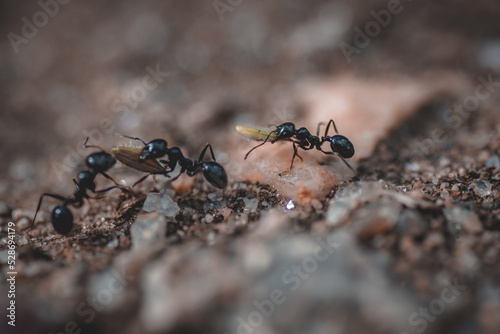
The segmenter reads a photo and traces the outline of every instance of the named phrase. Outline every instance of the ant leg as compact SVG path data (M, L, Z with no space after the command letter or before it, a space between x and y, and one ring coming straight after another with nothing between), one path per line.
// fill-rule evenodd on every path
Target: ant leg
M155 189L156 191L157 174L156 176L154 173L153 178L153 186L151 191L150 192L154 191Z
M132 185L132 189L134 187L138 184L144 181L148 176L153 175L151 174L146 174L146 175L137 181Z
M116 186L111 186L107 188L99 190L94 191L94 193L98 194L107 192L113 189L119 189L125 192L133 193L133 191L129 189L122 186L118 186L114 185Z
M306 148L302 146L300 141L294 141L293 144L294 153L293 155L289 169L280 173L279 172L279 176L282 176L290 173L293 167L293 163L296 156L298 156L303 162L303 158L298 154L298 150L297 147L302 147L300 148L306 149Z
M131 136L122 135L122 137L127 138L132 140L136 140L141 141L146 147L147 143L145 141L140 138L136 137L129 137Z
M189 170L185 173L189 176L192 177L199 173L200 171L201 173L201 169L197 168L192 169L194 170Z
M321 125L322 125L326 124L323 122L319 122L318 125L317 129L316 136L319 137L320 129Z
M181 175L181 174L185 172L185 169L184 168L182 169L181 170L178 175L177 175L173 178L169 180L168 179L169 183L169 184L178 179ZM162 174L162 175L170 178L170 176L168 175ZM193 176L188 174L190 173L186 173L190 176Z
M87 145L88 139L89 141L89 137L87 137L83 145L84 148L97 148L101 150L102 151L103 151L105 150L100 147L95 145Z
M173 169L171 168L170 163L172 161L168 160L160 159L161 160L157 160L162 164L166 166L164 166L165 172L166 173L161 175L163 175L168 178L170 178L170 176L165 174L169 173L173 172L177 163L177 161Z
M212 147L210 144L206 144L202 151L198 160L201 161L202 161L207 150L209 147L211 155L214 162L216 162L216 159L213 152Z
M179 173L178 175L168 181L172 182L178 179L182 173Z
M325 154L330 155L334 155L340 158L346 165L349 169L351 169L356 175L356 172L350 164L342 157L336 153L334 152L328 152L324 151L321 149L320 151L324 153Z
M103 172L98 173L102 175L106 178L111 181L117 186L122 186L118 183L111 177L107 174L108 173Z
M334 121L333 120L332 118L328 123L325 131L325 138L328 134L328 132L331 124L333 124L335 132L336 132L337 135L338 133L338 131Z
M76 190L76 191L80 191L82 187L80 185L76 180L77 179L73 179L73 182L75 186Z
M274 130L270 132L264 141L264 142L254 147L248 152L247 153L244 158L244 159L248 159L247 158L252 151L261 146L265 144L269 139L271 135L271 134L276 133L276 130Z
M356 175L356 172L353 168L344 158L339 155L339 156L349 169L351 169L351 171L353 171Z
M39 200L35 214L29 229L30 231L33 226L37 215L37 214L41 206L43 199L44 196L46 196L54 198L62 201L66 201L66 198L62 196L57 194L45 193L43 194L42 194Z
M295 141L293 144L294 151L294 155L293 155L290 167L289 171L290 170L293 168L293 163L296 155L297 156L303 161L303 158L298 154L298 150L297 147L299 147L305 150L306 150L306 148L302 146L300 141Z
M101 199L104 197L99 195L101 195L101 194L109 191L115 189L119 189L125 192L133 193L133 191L129 189L119 186L113 186L103 189L94 191L94 193L98 194L98 196L94 197L90 197L88 198L95 199Z
M205 163L201 161L195 161L192 164L181 168L180 172L179 173L174 179L177 179L182 173L186 173L188 176L192 177L201 171L203 166Z

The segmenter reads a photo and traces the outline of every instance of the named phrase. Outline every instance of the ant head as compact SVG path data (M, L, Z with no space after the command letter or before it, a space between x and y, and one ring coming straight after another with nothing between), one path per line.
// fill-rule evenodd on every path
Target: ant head
M295 126L292 122L288 122L282 124L277 127L276 132L276 140L282 139L289 138L293 137L295 134Z
M97 152L90 155L86 158L86 163L90 170L96 173L100 173L105 172L111 168L112 168L116 161L111 155L103 151L99 152Z
M353 144L344 136L340 135L336 135L332 137L326 137L326 141L330 141L330 144L332 151L337 153L343 158L351 158L354 154L355 152Z
M84 188L88 189L94 192L96 186L94 182L95 174L94 174L89 171L83 171L78 174L78 182L81 187Z
M226 173L223 167L219 164L215 162L203 162L203 173L207 181L215 187L222 189L226 187L228 182L228 178Z
M149 159L153 159L160 158L166 155L168 149L167 147L167 143L165 140L161 139L155 139L146 144L141 153L141 155L140 159L142 160Z
M64 205L59 205L54 208L52 212L51 220L54 230L59 233L64 235L68 234L71 230L73 226L73 216L70 210Z
M298 129L296 135L297 139L302 140L307 139L310 135L310 133L308 129L304 127Z

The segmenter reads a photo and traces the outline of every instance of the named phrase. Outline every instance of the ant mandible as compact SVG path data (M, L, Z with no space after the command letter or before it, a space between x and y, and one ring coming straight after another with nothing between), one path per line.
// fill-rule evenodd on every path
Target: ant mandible
M118 188L124 191L131 191L122 187L112 178L105 172L113 167L116 161L110 154L102 150L91 154L85 159L86 164L89 169L80 172L77 177L78 180L72 179L76 189L72 196L66 197L57 194L47 193L42 194L39 200L37 208L29 230L33 227L38 212L39 212L44 196L51 197L63 202L54 208L51 214L51 222L54 229L61 234L67 234L72 230L74 217L68 207L69 204L77 208L82 207L84 199L92 198L87 194L87 189L94 193L103 193ZM95 178L99 173L113 182L116 185L100 190L96 190ZM88 137L83 145L84 148L100 148L95 145L87 145Z
M150 175L155 174L161 174L166 176L173 171L178 164L181 168L180 173L170 181L176 180L184 171L190 177L194 176L201 171L209 183L215 187L222 189L226 187L228 182L228 177L223 167L217 163L212 148L210 144L205 145L201 152L198 160L193 160L186 158L178 147L168 148L167 142L162 139L156 139L146 143L142 138L125 136L125 138L141 141L144 145L143 149L138 149L130 147L114 147L111 151L117 160L134 169L149 173L134 183L133 187L144 180ZM213 161L209 162L203 161L203 158L209 148ZM164 166L158 163L157 159L168 155L168 160L159 160Z
M273 143L277 141L284 140L293 142L294 153L291 162L289 170L280 174L288 172L293 168L293 163L296 156L303 160L298 153L298 148L305 150L310 150L315 148L327 155L338 155L346 165L353 171L355 171L345 159L351 158L355 152L353 144L345 136L339 135L334 121L330 120L327 125L324 136L320 137L320 128L324 123L322 122L318 124L316 135L312 135L308 129L304 127L296 129L295 123L287 122L277 126L275 130L270 131L264 141L264 142L254 147L245 155L244 159L246 159L252 151L269 141ZM248 132L254 132L261 136L266 132L259 130L249 129L237 125L236 130L241 133ZM330 143L331 152L324 151L321 146L326 142ZM336 135L332 136L327 136L331 125L333 125Z

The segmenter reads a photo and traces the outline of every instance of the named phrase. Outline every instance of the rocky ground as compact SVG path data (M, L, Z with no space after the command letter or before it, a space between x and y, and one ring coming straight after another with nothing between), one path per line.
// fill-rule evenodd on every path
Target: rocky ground
M500 329L500 92L500 14L493 1L461 1L417 2L355 1L199 2L191 1L140 4L135 2L72 2L62 5L26 42L15 45L6 37L0 44L1 123L0 128L0 261L2 276L0 305L4 315L9 302L8 265L9 221L15 224L16 263L16 327L10 326L5 315L0 323L1 333L162 333L166 332L235 333L498 333ZM223 191L213 187L200 175L194 178L183 176L172 183L160 176L135 186L133 193L113 190L72 210L76 224L68 236L54 233L49 214L58 201L45 199L32 230L28 230L40 195L45 192L69 195L74 191L72 180L84 166L84 157L98 149L82 149L85 138L106 150L118 145L137 145L121 135L138 136L147 140L162 137L194 159L208 141L213 145L217 160L228 172L229 184ZM334 119L341 134L349 137L357 151L350 161L355 174L338 159L314 150L301 153L291 173L280 175L289 165L293 152L291 143L265 144L244 160L245 153L256 144L234 133L235 124L270 127L290 120L315 132L318 123ZM30 19L43 8L37 3L1 7L3 36L23 35L23 17ZM108 173L126 187L143 175L119 163ZM364 39L357 31L374 25L384 12L389 20ZM96 178L99 190L112 184L100 176Z

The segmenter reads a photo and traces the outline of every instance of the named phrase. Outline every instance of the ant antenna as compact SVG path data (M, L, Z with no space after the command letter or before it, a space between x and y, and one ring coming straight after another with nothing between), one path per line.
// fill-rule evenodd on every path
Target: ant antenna
M331 124L333 124L335 132L336 132L337 135L338 133L338 131L334 121L333 120L332 118L328 123L325 131L325 138L328 134L328 132ZM319 125L318 127L318 132L319 130Z
M275 133L275 135L277 130L272 130L274 131L271 131L263 142L263 143L260 144L254 147L248 152L247 153L244 158L244 159L248 159L247 158L252 151L259 147L263 145L269 140L270 136L274 133Z
M87 137L83 145L84 148L97 148L101 150L102 151L103 151L105 150L100 147L95 145L87 145L88 139L89 141L89 137Z
M132 140L136 140L141 141L146 147L147 143L145 141L140 138L136 137L133 137L125 135L121 135L122 137L127 138Z
M216 162L216 159L213 152L212 146L210 144L206 144L202 151L201 152L198 160L201 161L202 161L208 148L210 149L210 153L214 162Z

